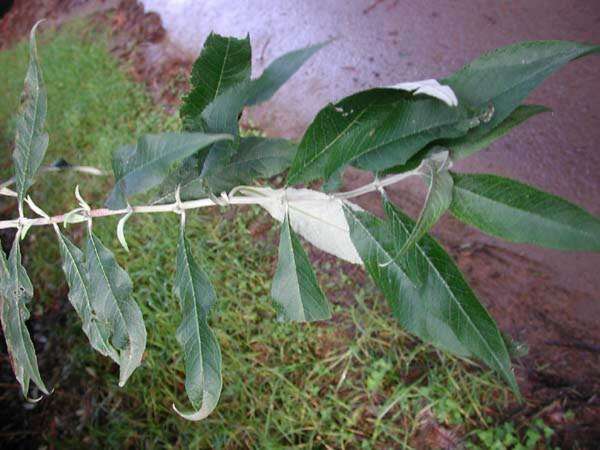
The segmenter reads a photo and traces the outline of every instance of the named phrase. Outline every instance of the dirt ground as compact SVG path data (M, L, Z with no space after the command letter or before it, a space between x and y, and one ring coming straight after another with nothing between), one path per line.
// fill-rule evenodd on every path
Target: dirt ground
M484 300L503 331L530 348L529 354L515 363L519 383L527 401L508 412L510 418L542 416L558 431L563 448L570 448L575 437L593 449L600 439L600 329L597 325L600 315L597 309L590 310L590 299L598 298L598 292L567 288L559 282L554 270L526 257L527 247L520 246L512 248L496 245L476 231L447 216L433 231L457 260L473 287ZM7 47L27 34L33 23L40 17L47 17L54 25L74 16L91 15L95 20L112 28L112 52L121 59L134 78L146 84L156 101L168 109L175 109L185 85L192 61L171 44L157 14L146 14L134 0L92 2L84 0L17 0L12 8L0 21L0 49ZM422 200L423 188L415 183L390 190L391 197L409 212L415 215ZM349 189L364 183L368 178L367 174L352 170L345 175L345 187ZM376 213L382 213L377 196L360 197L360 205ZM575 419L564 418L567 410L575 412ZM588 321L581 321L581 311L587 311ZM269 128L276 133L276 123ZM5 243L10 236L3 236ZM3 216L9 211L0 211Z

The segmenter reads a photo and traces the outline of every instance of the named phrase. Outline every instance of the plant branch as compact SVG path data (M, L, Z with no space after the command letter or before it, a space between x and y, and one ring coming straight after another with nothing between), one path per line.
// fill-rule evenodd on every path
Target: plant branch
M184 210L191 210L215 206L236 205L257 205L273 201L272 197L240 195L222 195L221 197L215 197L157 205L142 205L119 209L98 208L87 211L82 208L77 208L66 213L50 217L24 218L0 221L0 229L53 225L65 222L72 223L80 223L96 218L128 214L161 213L169 212L178 213ZM381 180L376 179L372 182L351 191L334 193L329 195L341 200L346 200L382 189L419 173L417 168L407 172L390 176ZM238 187L230 192L233 194L239 191Z

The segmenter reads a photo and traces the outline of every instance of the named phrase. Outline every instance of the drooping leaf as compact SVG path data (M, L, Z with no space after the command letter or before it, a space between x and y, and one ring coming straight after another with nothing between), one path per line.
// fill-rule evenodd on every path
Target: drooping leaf
M592 215L580 207L558 197L517 181L490 174L463 174L453 173L454 182L453 199L450 210L458 219L481 230L486 233L513 242L526 243L563 250L586 251L600 251L600 219Z
M57 229L59 244L62 260L62 266L69 288L69 300L82 322L82 328L92 347L101 354L109 357L118 364L120 360L119 354L110 342L110 330L107 323L98 320L93 306L97 298L92 297L90 289L88 269L83 252Z
M7 262L4 252L0 248L0 318L12 368L22 390L23 395L27 398L31 379L44 394L49 394L40 374L34 347L27 328L26 323L30 316L27 306L33 296L33 287L24 267L21 262L20 240L18 233L13 242L11 251Z
M372 89L358 93L346 98L334 105L329 105L320 111L305 133L291 167L288 180L289 184L308 182L321 177L326 179L341 168L352 162L359 167L370 170L380 170L404 163L418 151L430 142L437 139L462 136L475 123L465 108L449 106L437 99L426 97L417 97L397 89Z
M259 78L252 80L247 105L255 105L269 100L276 91L314 54L330 42L326 42L310 46L287 53L274 60L263 72Z
M404 269L404 261L396 257L398 249L408 237L414 226L414 222L386 201L384 206L389 222L384 222L367 213L345 208L352 239L365 265L366 269L389 302L394 316L407 330L424 340L460 356L473 356L479 358L501 375L514 391L519 392L511 367L507 349L496 325L474 294L453 261L436 241L426 235L415 246L414 263L420 266L423 276L420 283L413 282Z
M446 150L434 154L425 160L421 167L422 178L428 183L428 193L423 207L418 219L409 236L403 245L398 256L400 257L420 240L441 217L451 204L452 198L453 179L448 170L448 151Z
M208 416L217 405L222 387L221 362L221 351L215 335L208 325L207 321L209 310L216 301L216 296L213 288L208 278L194 260L182 226L179 239L177 259L177 269L175 278L174 291L180 300L183 320L177 331L177 339L183 348L186 371L185 386L186 392L194 410L190 412L181 412L173 405L174 409L183 417L189 420L201 420Z
M123 386L132 373L141 363L146 344L146 331L141 311L139 307L131 297L132 283L127 273L118 264L114 256L90 230L87 238L85 254L89 279L89 293L94 313L97 318L110 332L110 343L118 351L120 371L119 380L119 386Z
M485 54L446 79L444 83L450 85L460 100L467 102L475 108L482 108L490 104L494 107L490 120L471 131L473 135L482 136L506 119L512 111L516 109L534 88L555 71L570 61L583 56L600 51L600 46L596 46L564 41L531 41L510 45Z
M329 304L319 285L308 258L299 240L291 228L287 214L281 226L281 228L277 269L273 279L271 294L278 306L282 316L291 321L311 321L326 320L332 317Z
M47 97L39 61L36 44L35 34L40 22L37 22L31 30L30 35L29 64L25 80L20 112L17 118L16 129L15 148L13 154L15 173L16 190L20 205L24 201L27 191L32 184L35 176L43 160L48 144L48 135L45 131L45 121L47 110Z
M530 118L538 114L551 111L550 109L540 105L520 105L502 122L485 134L476 133L469 133L463 137L450 140L440 144L451 149L452 161L457 161L465 158L487 147L495 141L501 138L507 134L514 128L521 124Z
M287 211L291 228L314 246L339 258L355 264L361 264L362 262L350 238L347 221L342 206L347 205L351 208L361 210L358 206L318 191L307 189L297 189L291 188L274 190L266 187L253 187L253 188L241 191L254 196L262 196L267 199L259 204L276 220L283 223Z
M147 190L160 184L164 179L173 163L193 154L197 151L214 143L220 141L233 139L231 135L223 134L188 133L164 133L155 135L146 135L140 138L135 147L129 146L124 147L117 153L113 167L116 183L106 203L112 209L117 209L125 207L127 203L127 197Z
M190 82L191 89L188 95L184 98L180 113L186 131L203 131L195 126L196 120L208 105L229 88L250 80L251 70L251 49L249 37L238 39L231 37L224 37L212 32L206 40L202 52L193 65Z

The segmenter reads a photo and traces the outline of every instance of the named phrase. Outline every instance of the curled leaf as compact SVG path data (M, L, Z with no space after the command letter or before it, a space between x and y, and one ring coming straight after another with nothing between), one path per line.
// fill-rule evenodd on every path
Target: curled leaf
M348 224L342 207L346 205L355 210L361 210L357 205L315 190L289 188L276 190L269 188L256 187L244 192L249 194L260 195L267 198L266 202L261 202L260 206L267 210L271 216L282 223L288 213L291 228L316 247L322 250L354 264L363 264L350 238Z
M124 386L128 378L141 363L146 344L146 332L141 311L138 305L131 298L132 284L127 272L118 265L114 256L89 229L85 252L89 282L89 290L94 312L100 322L105 324L110 333L110 343L119 352L119 363L120 369L119 386Z
M44 394L49 395L49 391L42 380L39 370L35 350L26 323L30 315L27 306L33 296L33 287L25 269L22 265L21 261L20 240L18 236L14 240L8 261L0 248L0 318L12 368L21 387L23 395L28 398L29 384L31 379Z
M177 339L183 348L186 371L185 386L186 392L194 410L187 412L182 412L173 404L173 409L186 420L198 421L207 417L217 405L222 387L221 362L221 351L215 335L208 325L207 319L209 310L216 301L216 294L206 275L194 260L182 226L180 232L177 256L177 268L174 286L174 290L180 301L183 319L177 331Z
M117 237L119 242L125 250L126 252L130 252L125 238L124 232L124 228L126 221L130 218L133 213L133 211L129 206L129 209L127 213L120 219L117 225Z
M38 57L35 35L38 27L42 21L38 21L33 27L30 34L29 64L25 80L20 113L17 119L16 127L15 148L13 154L13 159L15 170L16 190L20 205L24 200L27 191L32 184L45 155L48 144L48 135L44 130L47 108L47 96Z
M397 89L411 92L415 95L423 94L441 100L449 106L454 107L458 106L458 100L455 93L450 86L440 84L436 79L429 79L413 82L403 82L389 87L392 89Z

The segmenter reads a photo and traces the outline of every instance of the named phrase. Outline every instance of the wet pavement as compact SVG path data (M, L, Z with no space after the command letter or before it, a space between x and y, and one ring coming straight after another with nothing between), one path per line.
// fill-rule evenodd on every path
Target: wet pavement
M298 138L321 107L352 92L374 86L448 75L485 51L521 40L554 39L600 42L600 0L460 1L432 1L422 2L390 0L341 1L337 0L274 1L270 0L144 0L145 9L158 12L171 40L192 57L196 56L210 31L242 37L249 32L253 46L253 69L256 76L273 59L287 51L333 38L337 39L317 55L268 103L251 111L252 119L271 134ZM460 164L459 169L487 171L520 179L579 203L596 214L600 214L600 94L600 56L573 62L542 85L528 101L550 106L555 112L535 118L488 150ZM570 254L524 247L510 246L553 267L565 285L600 294L600 277L596 276L600 261L599 255Z

